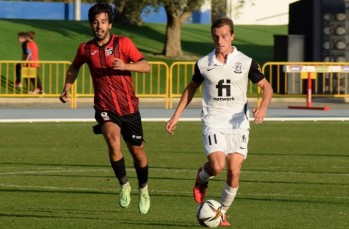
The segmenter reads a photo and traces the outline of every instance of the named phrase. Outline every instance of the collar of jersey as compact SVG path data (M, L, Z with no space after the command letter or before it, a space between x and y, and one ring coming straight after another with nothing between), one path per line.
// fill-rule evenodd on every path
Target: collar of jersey
M97 44L97 43L95 39L93 40L95 45L100 48L104 48L105 47L113 40L113 36L115 35L111 34L110 35L110 40L109 38L108 42L101 46Z
M221 66L225 64L223 64L216 59L215 50L214 50L209 54L209 58L208 65L209 67L216 66ZM229 53L228 55L227 62L230 62L232 58L234 58L236 55L238 51L236 47L235 46L231 46L233 47L233 52Z

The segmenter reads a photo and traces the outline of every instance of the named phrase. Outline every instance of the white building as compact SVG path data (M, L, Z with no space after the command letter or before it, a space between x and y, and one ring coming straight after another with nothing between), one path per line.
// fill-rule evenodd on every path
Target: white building
M235 24L244 24L267 25L277 25L288 24L289 4L299 0L246 0L244 5L238 12L234 11L239 1L240 0L228 0L228 2L232 2L231 7L232 8L231 12L230 17L233 18Z
M235 24L240 24L253 25L251 24L260 25L277 25L288 24L288 18L289 4L299 0L245 0L243 7L238 7L240 0L220 0L223 1L227 1L227 15L233 19ZM206 0L200 11L203 12L210 12L211 6L211 0Z

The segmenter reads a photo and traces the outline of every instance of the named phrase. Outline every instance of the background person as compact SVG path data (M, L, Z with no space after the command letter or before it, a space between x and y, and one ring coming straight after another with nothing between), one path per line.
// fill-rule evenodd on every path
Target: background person
M36 35L35 32L31 31L27 32L26 31L26 35L27 43L26 41L28 52L28 54L26 60L31 61L39 61L39 49L34 39ZM38 71L39 73L39 63L29 63L28 67L33 67L37 68L37 74L36 79L32 78L30 78L30 81L33 86L33 90L28 92L30 93L28 94L44 94L43 88L39 76Z
M262 88L263 92L263 99L260 106L253 110L254 122L258 124L262 122L264 118L272 96L272 88L264 76L260 71L257 63L249 57L240 52L232 43L235 37L232 19L224 17L215 20L211 27L211 33L215 49L210 53L200 59L196 62L194 74L191 81L182 93L181 99L173 116L166 124L166 129L168 133L173 134L177 123L182 113L186 107L191 101L197 89L203 84L202 105L202 112L201 116L203 127L203 140L205 152L208 160L198 171L193 191L194 200L198 203L202 203L204 200L209 179L219 174L227 163L227 177L222 192L221 202L224 213L229 209L237 193L239 186L239 182L240 172L243 162L247 156L247 148L249 137L249 123L247 97L248 79ZM230 226L226 214L221 226Z
M22 56L21 60L27 60L27 57L29 52L27 48L27 34L24 32L19 32L17 35L18 42L20 43L22 50ZM21 70L22 64L18 63L17 65L16 63L16 81L15 83L17 88L21 88L22 87L21 76Z

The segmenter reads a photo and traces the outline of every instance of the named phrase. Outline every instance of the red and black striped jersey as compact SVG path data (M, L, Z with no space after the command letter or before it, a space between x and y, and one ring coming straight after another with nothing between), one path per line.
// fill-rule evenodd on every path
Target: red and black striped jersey
M123 71L111 69L114 58L118 58L126 63L142 61L144 57L129 38L115 35L111 35L110 39L104 46L98 46L94 39L80 45L77 51L77 54L73 62L73 66L78 69L85 63L88 64L92 78L94 87L94 106L96 111L110 111L115 113L120 116L134 113L138 111L139 107L139 101L135 94L132 79L132 75L130 71Z

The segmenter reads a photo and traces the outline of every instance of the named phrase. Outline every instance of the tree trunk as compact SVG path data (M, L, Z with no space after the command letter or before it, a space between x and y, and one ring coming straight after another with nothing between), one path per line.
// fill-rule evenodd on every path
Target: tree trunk
M165 6L165 8L167 16L166 37L165 44L162 53L164 56L171 57L183 56L183 54L181 44L181 22L179 12L180 11L170 6Z

